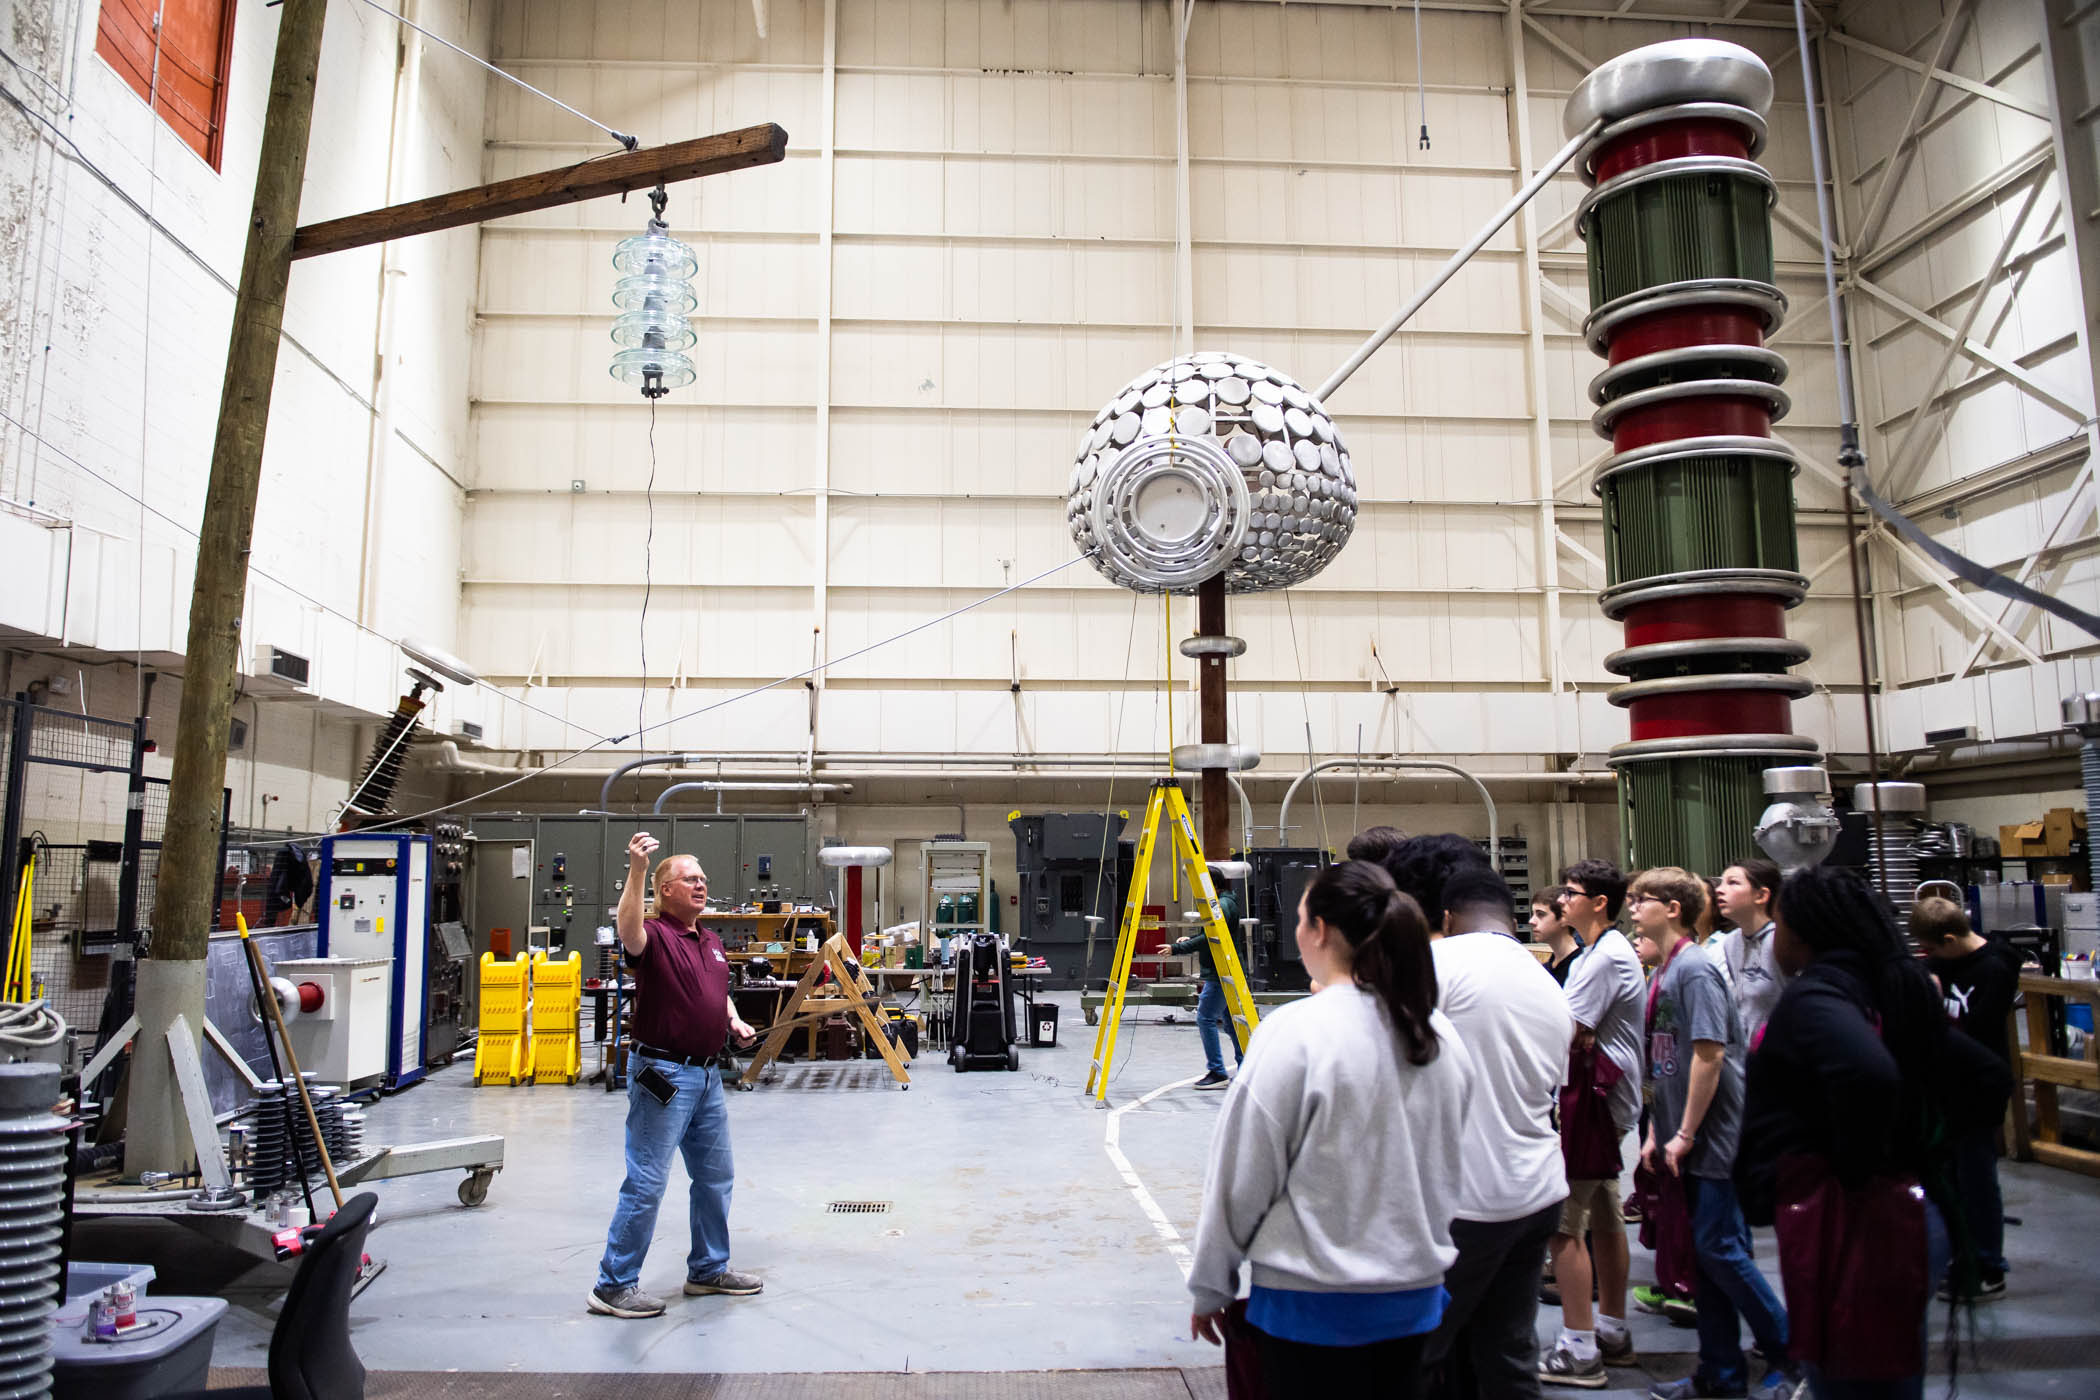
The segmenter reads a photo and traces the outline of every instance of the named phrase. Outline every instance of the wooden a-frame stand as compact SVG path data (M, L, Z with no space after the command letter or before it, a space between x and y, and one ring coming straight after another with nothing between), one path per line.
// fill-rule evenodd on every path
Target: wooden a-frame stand
M853 961L844 933L835 933L822 944L821 955L805 970L739 1082L748 1088L756 1084L762 1071L782 1052L794 1032L817 1024L843 1011L856 1017L901 1087L910 1088L909 1075L886 1028L873 1008L877 994L857 962ZM818 992L818 981L828 970L833 982Z

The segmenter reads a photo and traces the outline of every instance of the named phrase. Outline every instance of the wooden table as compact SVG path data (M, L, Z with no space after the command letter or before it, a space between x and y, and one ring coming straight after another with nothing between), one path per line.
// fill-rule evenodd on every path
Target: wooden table
M2049 999L2082 1001L2095 1009L2096 1020L2100 1020L2100 981L2056 977L2023 972L2017 984L2026 997L2027 1047L2021 1050L2015 1026L2007 1026L2014 1053L2015 1096L2013 1101L2011 1146L2014 1155L2100 1177L2100 1153L2067 1146L2061 1142L2058 1091L2062 1086L2100 1093L2100 1036L2088 1034L2083 1060L2045 1053L2051 1048ZM2024 1110L2022 1085L2034 1084L2037 1123L2030 1134Z

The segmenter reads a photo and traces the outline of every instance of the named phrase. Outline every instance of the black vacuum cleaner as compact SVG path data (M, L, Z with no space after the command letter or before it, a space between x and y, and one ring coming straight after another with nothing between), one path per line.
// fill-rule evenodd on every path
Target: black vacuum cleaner
M949 1061L958 1073L973 1067L1018 1070L1020 1062L1010 971L1010 959L1004 936L979 931L958 938L955 945L955 1002Z

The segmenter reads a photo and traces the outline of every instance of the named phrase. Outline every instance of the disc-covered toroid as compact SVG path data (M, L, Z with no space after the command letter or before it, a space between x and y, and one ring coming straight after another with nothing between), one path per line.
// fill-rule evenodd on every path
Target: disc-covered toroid
M1068 500L1067 521L1078 547L1111 582L1142 592L1188 592L1222 572L1232 593L1291 587L1316 575L1349 538L1358 501L1348 450L1325 408L1301 385L1264 363L1223 352L1204 352L1156 365L1112 398L1080 442Z

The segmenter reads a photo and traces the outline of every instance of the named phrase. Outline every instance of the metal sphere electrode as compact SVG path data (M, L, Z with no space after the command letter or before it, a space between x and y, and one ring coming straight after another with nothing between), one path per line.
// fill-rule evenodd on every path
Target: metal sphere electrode
M1338 553L1353 529L1358 494L1349 455L1326 409L1295 380L1261 362L1225 352L1203 352L1161 363L1129 383L1097 416L1081 438L1069 484L1067 520L1075 542L1105 578L1134 591L1185 593L1223 573L1229 592L1244 593L1291 587L1313 577Z

